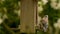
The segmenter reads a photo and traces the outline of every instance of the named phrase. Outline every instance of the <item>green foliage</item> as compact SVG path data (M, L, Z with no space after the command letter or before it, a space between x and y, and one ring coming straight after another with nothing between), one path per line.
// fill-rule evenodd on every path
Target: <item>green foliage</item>
M48 15L49 24L52 28L52 32L50 33L54 34L55 31L54 22L55 24L60 17L60 10L59 9L55 9L51 7L50 2L50 1L45 5L44 4L43 9L42 13L38 14L42 17L45 15Z
M43 6L44 11L43 9L42 13L38 14L42 17L45 15L48 15L50 23L50 25L53 25L53 23L57 22L57 19L60 18L60 13L58 9L57 10L52 8L50 4L50 2L47 3L47 4Z
M21 1L20 0L3 0L5 1L0 1L0 12L2 16L1 16L3 20L3 15L4 17L5 13L8 18L5 18L3 22L3 24L4 22L7 26L12 27L13 23L15 23L16 27L17 28L20 23L20 18L16 12L15 14L15 9L18 13L18 11L20 8L19 4L17 3ZM0 30L1 34L5 34L5 33L8 34L6 33L7 31L8 30L4 29L5 28L2 23L1 25L0 25L1 26L3 27L4 30L1 30L1 32ZM10 32L10 34L11 34L11 33Z

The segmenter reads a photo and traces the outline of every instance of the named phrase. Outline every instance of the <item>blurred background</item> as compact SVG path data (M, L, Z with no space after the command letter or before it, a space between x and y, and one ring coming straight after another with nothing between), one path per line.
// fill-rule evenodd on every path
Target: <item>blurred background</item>
M20 34L20 0L0 0L0 34ZM48 25L49 23L48 27L49 25L47 32L39 31L38 30L37 34L46 34L44 33L49 34L60 34L60 0L38 0L38 23L40 23L41 18L46 15L48 15Z
M17 32L20 32L19 25L20 25L20 0L0 0L0 34L16 34L16 33L18 34ZM16 32L16 33L15 32Z
M47 32L43 32L41 31L36 33L40 34L38 33L43 34L60 34L60 0L39 0L38 3L38 23L40 23L41 18L46 15L48 15L48 27L49 25Z

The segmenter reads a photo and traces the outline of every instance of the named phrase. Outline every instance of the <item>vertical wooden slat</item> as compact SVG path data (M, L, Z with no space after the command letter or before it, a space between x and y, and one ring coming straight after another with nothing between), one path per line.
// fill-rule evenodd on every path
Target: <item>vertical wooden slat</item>
M36 1L34 0L21 0L21 17L20 15L21 22L20 20L21 24L20 22L21 26L20 32L25 33L35 33L35 29L36 19Z

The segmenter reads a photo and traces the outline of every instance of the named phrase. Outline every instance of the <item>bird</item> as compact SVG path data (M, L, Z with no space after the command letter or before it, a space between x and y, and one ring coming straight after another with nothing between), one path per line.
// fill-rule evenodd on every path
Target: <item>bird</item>
M42 31L46 32L48 27L48 15L45 15L42 19L41 21L40 28L42 28Z

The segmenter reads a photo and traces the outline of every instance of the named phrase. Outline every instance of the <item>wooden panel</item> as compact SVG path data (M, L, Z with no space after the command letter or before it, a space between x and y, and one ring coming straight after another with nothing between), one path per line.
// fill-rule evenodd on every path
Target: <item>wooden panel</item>
M26 32L27 33L35 33L35 26L34 26L36 22L36 1L32 0L21 0L21 30L20 31L24 33Z

